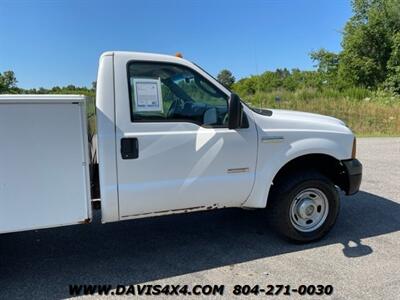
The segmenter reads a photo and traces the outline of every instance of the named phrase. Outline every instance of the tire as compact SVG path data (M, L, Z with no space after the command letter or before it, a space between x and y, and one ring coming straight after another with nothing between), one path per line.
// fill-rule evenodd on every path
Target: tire
M309 171L307 172L293 172L283 177L275 184L271 187L271 197L268 204L272 225L276 228L278 232L291 240L291 241L304 243L318 240L328 233L335 223L340 209L340 201L337 189L329 179L316 171Z

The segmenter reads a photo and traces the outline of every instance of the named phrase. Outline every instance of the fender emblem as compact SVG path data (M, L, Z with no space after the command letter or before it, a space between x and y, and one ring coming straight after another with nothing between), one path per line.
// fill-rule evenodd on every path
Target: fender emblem
M233 168L227 169L227 173L242 173L249 172L249 168L247 167L245 168Z
M266 143L278 143L283 141L284 139L284 137L282 136L270 136L266 137L262 137L261 139L261 142Z

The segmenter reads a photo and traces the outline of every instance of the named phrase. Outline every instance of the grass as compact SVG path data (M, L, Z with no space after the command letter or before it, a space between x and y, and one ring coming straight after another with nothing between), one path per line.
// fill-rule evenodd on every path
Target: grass
M312 89L306 89L293 92L282 90L278 90L271 92L263 92L252 95L242 97L246 102L255 107L286 109L300 111L311 112L335 117L344 121L353 131L358 136L400 136L400 97L389 96L385 94L377 92L371 92L367 94L356 93L352 95L348 93L331 92L329 91L320 92ZM276 101L276 97L279 97L280 101Z

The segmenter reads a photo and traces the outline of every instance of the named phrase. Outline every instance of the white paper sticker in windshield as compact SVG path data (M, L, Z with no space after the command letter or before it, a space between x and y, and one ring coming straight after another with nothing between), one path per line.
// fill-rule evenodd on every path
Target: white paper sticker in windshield
M133 79L134 94L136 111L138 112L153 111L158 111L163 112L163 103L161 89L161 83L159 79Z

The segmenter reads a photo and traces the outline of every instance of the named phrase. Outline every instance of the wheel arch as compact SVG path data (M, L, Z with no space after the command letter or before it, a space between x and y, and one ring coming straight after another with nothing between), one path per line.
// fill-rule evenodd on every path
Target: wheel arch
M287 162L277 171L273 177L268 193L270 195L274 185L281 180L282 180L291 173L300 170L314 170L320 173L329 179L337 186L344 191L348 188L348 184L345 167L343 165L340 160L328 154L320 153L311 153L295 157ZM266 207L268 204L268 196L266 202Z

